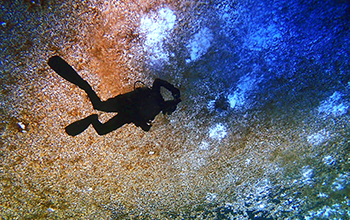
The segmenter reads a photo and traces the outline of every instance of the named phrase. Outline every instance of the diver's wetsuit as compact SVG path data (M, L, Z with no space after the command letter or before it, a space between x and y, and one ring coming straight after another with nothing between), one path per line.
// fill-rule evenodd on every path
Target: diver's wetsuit
M72 67L61 58L57 56L52 56L48 62L49 66L59 75L78 86L87 93L93 105L94 109L107 112L118 112L118 114L105 123L99 122L97 114L93 114L81 120L75 122L66 127L66 132L70 135L74 136L83 132L91 123L99 135L104 135L122 126L127 123L133 123L137 126L141 127L144 131L149 131L151 126L151 122L161 111L165 114L171 114L176 108L178 103L181 101L180 96L180 91L168 82L160 79L156 79L153 84L152 88L144 87L135 89L134 91L111 98L105 101L101 101L100 99L87 82L80 77ZM160 87L162 86L171 92L174 99L169 101L164 100L160 92Z

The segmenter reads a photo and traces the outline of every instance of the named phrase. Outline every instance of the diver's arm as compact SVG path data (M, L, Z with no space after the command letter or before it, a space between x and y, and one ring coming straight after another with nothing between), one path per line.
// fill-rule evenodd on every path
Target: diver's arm
M141 127L141 129L145 131L149 131L152 126L151 121L146 122L144 121L137 121L139 122L134 122L135 126L140 127Z
M162 113L165 114L170 115L176 110L177 106L178 103L182 101L181 100L180 98L172 100L168 101L165 101L163 105Z
M171 92L175 100L180 98L180 93L179 89L175 88L173 85L166 81L158 78L154 81L152 88L152 90L157 91L155 92L160 93L160 87L162 86Z

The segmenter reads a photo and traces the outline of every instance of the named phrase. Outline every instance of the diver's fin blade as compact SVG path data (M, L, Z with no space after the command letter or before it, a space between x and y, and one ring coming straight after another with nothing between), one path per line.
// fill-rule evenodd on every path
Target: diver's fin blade
M54 56L48 59L48 65L59 75L68 81L78 86L83 89L85 89L87 85L87 82L79 76L77 72L64 60L60 57L58 56Z
M97 116L95 115L90 115L90 116L75 122L69 125L65 128L66 133L70 135L71 136L75 136L81 133L88 128L88 127L92 122L92 120Z
M100 99L90 86L87 81L80 77L76 71L64 60L60 57L58 56L54 56L48 59L48 65L59 75L68 81L76 85L85 91L88 95L90 99L94 106L101 103Z

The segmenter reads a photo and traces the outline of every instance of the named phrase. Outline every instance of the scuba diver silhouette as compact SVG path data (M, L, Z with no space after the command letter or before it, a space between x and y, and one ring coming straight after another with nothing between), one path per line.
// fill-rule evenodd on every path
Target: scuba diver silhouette
M99 135L104 135L128 123L133 123L145 131L149 131L152 125L152 120L161 112L164 114L170 114L175 111L178 103L181 102L180 95L180 91L168 82L160 79L155 79L152 88L145 87L135 88L135 86L138 81L134 83L134 91L111 98L105 101L101 101L88 82L81 78L71 66L59 56L54 56L48 59L48 65L59 75L68 81L76 85L86 92L92 104L94 109L107 112L117 112L119 113L105 123L99 122L97 114L93 114L85 118L68 125L65 129L66 133L72 136L75 136L83 132L91 123ZM160 92L160 87L162 86L171 92L174 100L165 101Z

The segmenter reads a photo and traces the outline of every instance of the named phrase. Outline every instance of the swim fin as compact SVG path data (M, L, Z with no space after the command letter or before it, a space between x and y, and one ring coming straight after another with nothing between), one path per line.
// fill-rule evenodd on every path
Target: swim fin
M54 56L48 59L48 65L59 75L68 81L76 85L85 91L89 97L92 103L95 108L100 105L101 101L100 99L89 84L88 83L88 82L83 79L67 62L60 57L58 56Z
M64 60L60 57L58 56L54 56L50 58L49 57L48 65L59 75L68 81L78 86L84 90L88 89L89 85L84 79L80 77L76 71Z
M92 124L92 121L97 119L95 118L99 117L95 114L93 114L85 118L75 122L69 125L65 128L66 133L72 136L75 136L81 133L88 128L89 125Z

